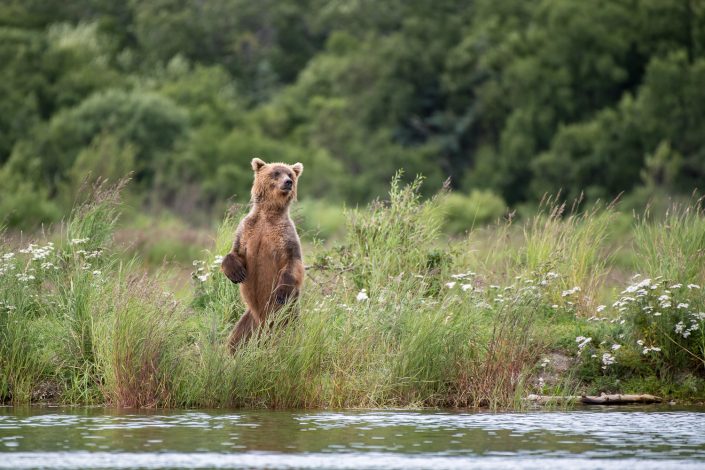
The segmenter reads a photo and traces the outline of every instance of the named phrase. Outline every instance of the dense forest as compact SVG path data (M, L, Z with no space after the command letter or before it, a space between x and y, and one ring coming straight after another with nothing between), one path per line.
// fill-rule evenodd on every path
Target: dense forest
M437 191L448 177L458 195L481 189L512 206L538 201L544 193L561 191L566 199L584 193L587 200L611 198L623 193L639 202L664 194L688 194L705 182L705 0L345 0L162 0L117 2L108 0L1 0L0 5L0 218L7 226L27 228L62 217L87 176L114 179L133 172L132 194L144 207L168 209L182 215L222 210L230 197L246 200L251 180L250 158L303 163L307 168L299 191L302 197L351 204L363 203L386 193L391 176L402 167L408 180L423 173L427 194Z

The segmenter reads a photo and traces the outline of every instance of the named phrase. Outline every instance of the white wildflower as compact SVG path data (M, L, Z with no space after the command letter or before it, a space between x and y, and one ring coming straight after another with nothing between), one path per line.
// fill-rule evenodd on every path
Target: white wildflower
M35 276L30 274L20 273L19 272L16 276L17 279L21 282L27 282L35 279Z
M210 275L210 273L203 273L205 274L197 275L197 279L202 282L205 282L208 278Z
M602 356L602 362L603 364L602 369L606 369L607 367L608 366L613 364L616 362L616 358L610 353L604 353Z
M566 297L574 294L582 290L581 289L579 286L578 286L576 286L571 289L566 290L561 293L562 297Z
M679 289L683 286L682 285L681 283L677 283L670 286L669 285L669 289Z
M607 305L600 305L596 308L596 312L599 313L605 310L606 306Z
M619 344L613 344L611 347L612 350L617 350L621 348L621 345Z
M578 344L578 349L581 350L589 343L593 340L592 339L591 337L578 336L577 338L576 336L576 341Z
M456 282L447 282L445 285L447 288L452 289L456 284Z
M696 284L688 284L687 287L689 289L700 289L700 286Z
M463 291L468 291L466 290L472 289L473 286L470 284L461 284L460 286Z
M356 299L358 302L365 301L369 299L367 292L366 294L366 289L361 289L361 291L357 294Z
M689 304L687 303L679 303L676 308L681 309L687 309L689 306Z
M681 321L675 325L675 327L674 331L679 334L682 334L685 328L685 324Z
M70 241L71 246L72 245L76 245L85 243L90 240L88 239L90 238L75 238Z

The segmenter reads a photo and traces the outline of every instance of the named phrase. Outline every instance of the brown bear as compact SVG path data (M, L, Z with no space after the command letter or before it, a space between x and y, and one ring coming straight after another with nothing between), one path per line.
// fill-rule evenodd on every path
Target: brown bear
M300 241L294 224L289 215L289 205L296 199L298 178L303 171L303 164L266 163L257 157L251 163L254 173L254 180L251 192L251 209L247 216L239 223L231 252L223 258L221 270L234 283L240 283L240 293L247 309L232 331L228 341L231 352L235 351L240 343L247 340L266 320L269 315L286 303L298 298L304 279L304 269Z

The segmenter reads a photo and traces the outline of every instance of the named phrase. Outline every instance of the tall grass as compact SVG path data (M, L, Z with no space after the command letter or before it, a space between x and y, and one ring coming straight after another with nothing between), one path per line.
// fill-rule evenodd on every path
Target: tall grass
M634 232L634 249L639 255L637 259L637 268L645 275L659 275L669 279L687 283L705 281L705 216L701 198L688 205L677 204L669 208L662 220L653 221L647 212L636 221Z
M394 178L388 199L348 213L347 233L339 245L306 253L307 279L300 301L278 312L271 323L232 356L226 348L226 336L245 310L236 287L219 270L219 257L228 252L240 213L226 217L217 232L213 250L194 263L192 295L177 300L166 288L159 272L146 276L138 261L123 263L124 256L115 251L112 234L120 207L119 187L96 186L87 202L79 206L53 240L14 251L4 243L0 271L0 400L24 403L36 399L38 389L56 390L52 400L71 403L103 403L124 407L289 407L516 406L542 373L540 360L549 350L575 356L577 335L595 335L595 341L581 345L580 366L569 373L577 381L564 386L579 388L581 379L595 383L615 377L677 376L674 372L689 368L700 374L703 366L692 357L705 357L702 331L687 323L691 336L676 338L671 323L701 318L674 305L659 320L668 323L660 330L644 319L641 303L596 308L595 294L603 285L610 258L607 242L615 209L596 206L580 213L549 201L540 212L519 226L516 222L471 232L466 240L447 241L439 236L441 220L437 199L419 199L420 178L406 187ZM656 223L637 222L636 243L646 251L641 261L652 276L676 276L684 282L702 279L702 267L691 268L686 260L699 260L703 217L700 209L690 209ZM680 301L693 307L704 305L700 288L688 287ZM660 356L642 354L638 340L662 349ZM610 354L617 362L603 367L603 354Z

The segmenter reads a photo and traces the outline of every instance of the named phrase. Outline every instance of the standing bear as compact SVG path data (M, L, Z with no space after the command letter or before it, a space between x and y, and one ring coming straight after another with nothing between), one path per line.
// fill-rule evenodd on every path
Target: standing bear
M286 303L297 298L304 280L304 269L299 238L294 224L289 215L289 205L296 199L298 178L303 171L303 164L266 163L257 157L251 163L254 173L254 181L251 192L251 209L247 216L239 223L231 252L223 258L221 270L233 283L240 284L240 294L247 308L228 338L231 353L266 321L267 317Z

